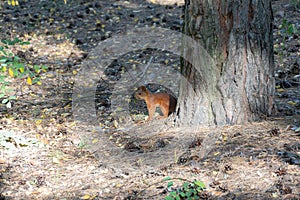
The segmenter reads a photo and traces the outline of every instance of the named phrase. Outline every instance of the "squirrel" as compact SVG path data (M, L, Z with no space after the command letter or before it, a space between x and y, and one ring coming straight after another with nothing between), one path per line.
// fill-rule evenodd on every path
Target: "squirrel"
M167 118L171 113L175 112L177 101L177 99L173 96L167 93L153 93L148 90L145 86L140 86L135 93L135 98L145 100L147 107L149 115L148 119L145 121L149 121L153 119L153 116L156 110L156 107L159 106L163 114L163 116L158 117L161 118Z

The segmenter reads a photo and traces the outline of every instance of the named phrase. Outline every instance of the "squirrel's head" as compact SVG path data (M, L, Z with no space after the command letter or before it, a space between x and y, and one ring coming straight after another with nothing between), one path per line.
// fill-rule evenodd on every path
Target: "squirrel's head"
M141 86L139 87L138 87L137 91L135 93L135 97L138 99L145 99L149 92L145 86Z

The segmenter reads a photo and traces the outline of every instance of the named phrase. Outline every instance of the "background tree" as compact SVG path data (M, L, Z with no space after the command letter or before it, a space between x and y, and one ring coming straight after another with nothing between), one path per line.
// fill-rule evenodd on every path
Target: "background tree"
M222 0L218 1L208 0L186 0L185 5L185 22L183 32L191 37L202 45L213 59L214 65L211 63L203 63L204 55L198 55L193 45L184 44L184 54L191 57L192 62L183 61L182 72L188 81L181 83L179 102L179 118L181 123L188 124L220 125L231 124L239 124L259 119L262 116L269 116L275 112L273 97L275 89L275 81L273 77L274 64L273 51L273 35L272 22L273 18L271 4L271 0L261 1L243 0L245 1L229 0Z

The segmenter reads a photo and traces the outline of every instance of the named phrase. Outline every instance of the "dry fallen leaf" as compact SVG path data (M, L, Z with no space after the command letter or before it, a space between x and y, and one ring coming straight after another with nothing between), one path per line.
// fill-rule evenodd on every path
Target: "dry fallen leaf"
M1 158L0 159L0 164L5 164L6 162L6 160Z
M60 160L58 158L54 157L53 156L52 162L56 164L61 164Z

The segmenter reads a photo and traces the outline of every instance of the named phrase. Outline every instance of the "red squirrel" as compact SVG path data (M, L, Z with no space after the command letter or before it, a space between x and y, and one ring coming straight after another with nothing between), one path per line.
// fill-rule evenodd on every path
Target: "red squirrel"
M163 116L158 117L161 118L167 118L171 113L175 112L177 101L177 99L173 96L167 93L153 93L148 90L145 86L140 86L137 90L135 94L136 99L141 99L145 100L147 107L149 115L147 121L152 120L157 106L159 106L163 114Z

